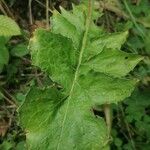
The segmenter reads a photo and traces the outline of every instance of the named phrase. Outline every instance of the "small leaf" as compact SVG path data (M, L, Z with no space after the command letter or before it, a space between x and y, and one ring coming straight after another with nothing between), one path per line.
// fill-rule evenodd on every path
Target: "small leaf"
M139 18L138 21L142 24L147 28L150 28L150 13L148 16Z
M149 91L138 91L138 90L134 92L131 97L126 100L125 103L125 104L129 105L128 106L125 111L126 113L126 117L129 122L135 121L139 121L143 118L142 117L146 116L145 108L150 105L150 95Z
M12 149L14 145L12 145L14 144L9 141L5 141L1 144L0 145L0 149L3 150L8 150Z
M22 57L28 54L29 52L29 51L26 44L19 44L15 46L11 51L11 55L13 56Z
M25 145L25 143L26 142L22 141L18 143L16 147L16 150L26 150Z
M103 49L110 49L119 50L126 40L127 36L128 36L128 32L126 31L121 33L107 34L109 35L102 34L102 36L99 35L99 38L94 39L93 38L89 44L88 42L89 46L88 44L85 52L84 55L84 56L86 60L92 58L92 57L97 55L103 51Z
M4 46L2 47L0 47L0 64L8 64L9 57L9 53L7 48Z
M23 102L25 99L26 97L27 96L22 93L18 93L17 92L16 97L17 102Z
M10 18L6 16L0 15L0 36L9 36L7 37L11 36L20 35L21 34L19 26L14 22L16 21L14 21Z

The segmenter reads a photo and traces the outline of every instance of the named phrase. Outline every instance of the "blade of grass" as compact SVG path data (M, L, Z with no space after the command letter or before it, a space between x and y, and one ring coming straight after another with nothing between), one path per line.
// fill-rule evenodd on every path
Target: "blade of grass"
M138 24L137 25L136 19L133 14L126 0L123 0L123 2L127 11L128 11L130 17L132 22L133 22L135 26L141 35L142 39L146 38L145 37L145 35L143 31Z

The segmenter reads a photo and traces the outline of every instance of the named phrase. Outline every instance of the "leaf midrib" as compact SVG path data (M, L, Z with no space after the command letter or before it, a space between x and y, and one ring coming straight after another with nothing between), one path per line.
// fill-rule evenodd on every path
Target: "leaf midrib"
M76 81L77 81L79 69L81 64L84 51L85 47L86 47L87 39L88 34L91 20L92 12L92 0L89 0L88 5L88 12L85 24L85 30L82 40L82 44L80 50L79 58L77 67L75 72L74 77L71 88L69 94L69 95L66 106L66 111L65 111L61 127L60 135L58 141L57 148L55 149L59 150L60 143L63 132L64 126L67 116L69 106L70 102L70 100L71 100L75 85Z

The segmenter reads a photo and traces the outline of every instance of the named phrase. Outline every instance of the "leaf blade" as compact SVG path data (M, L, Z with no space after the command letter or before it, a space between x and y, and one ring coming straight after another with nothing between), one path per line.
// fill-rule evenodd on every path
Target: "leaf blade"
M20 35L21 34L19 26L10 18L2 15L0 15L0 21L1 19L0 24L0 36L9 36L7 37L11 36Z
M85 10L83 10L85 14L84 31L82 29L75 30L77 26L72 19L72 23L68 21L68 13L75 13L73 12L65 12L66 17L60 14L54 14L55 29L51 32L43 30L37 30L30 44L30 48L32 49L32 56L33 64L39 67L50 75L54 80L63 87L60 91L54 91L58 94L52 94L51 89L49 89L42 91L38 89L30 93L22 106L20 110L22 125L28 130L27 137L27 141L30 149L37 149L41 150L52 149L62 150L71 149L69 150L78 149L76 150L85 149L109 149L108 144L109 140L107 128L104 120L100 117L96 118L92 110L95 106L109 103L116 103L129 96L133 90L137 80L130 80L119 77L125 75L141 60L131 58L133 62L128 71L121 73L118 76L113 73L119 71L119 66L116 62L116 66L114 65L115 71L110 71L107 67L103 67L101 72L98 67L95 69L89 67L92 63L91 61L88 65L87 73L83 75L81 66L89 59L85 54L88 50L92 52L92 46L98 48L93 53L92 57L99 55L98 60L100 68L100 64L104 63L108 64L112 62L111 56L105 58L103 53L110 48L116 56L123 54L123 56L116 61L124 59L124 53L119 51L127 36L127 32L110 36L95 34L95 38L94 35L95 31L100 31L96 29L94 32L90 29L93 24L91 17L92 15L86 16ZM114 41L116 37L121 37L115 44ZM29 117L35 119L32 121L27 121ZM38 128L34 127L34 124L38 124ZM73 16L72 14L69 14L69 18ZM105 68L107 72L102 71ZM32 105L29 101L34 102ZM61 98L57 96L61 94ZM32 108L36 105L36 109ZM40 137L36 137L39 133ZM101 57L105 60L100 60ZM70 28L68 30L66 25ZM76 37L76 30L78 32ZM30 117L31 112L33 115ZM43 114L45 116L39 116ZM102 45L98 43L103 43ZM45 101L46 107L44 104Z

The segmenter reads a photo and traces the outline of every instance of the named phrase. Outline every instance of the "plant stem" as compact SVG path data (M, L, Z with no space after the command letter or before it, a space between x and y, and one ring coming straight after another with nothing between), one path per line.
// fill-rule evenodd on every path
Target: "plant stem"
M126 128L128 132L128 133L131 143L133 149L136 150L135 144L133 140L132 136L130 132L130 129L128 123L125 118L124 110L123 109L122 105L121 103L120 108L121 112L124 119L124 121Z
M49 0L46 0L46 28L49 29L49 9L48 11L49 7Z
M128 19L130 17L123 11L122 11L116 7L110 4L109 5L109 0L107 3L102 1L99 2L101 8L102 7L104 9L115 13L116 15L125 19Z
M110 138L111 133L112 123L112 113L110 104L104 104L104 110L106 122L108 130L108 134Z
M136 21L136 19L133 15L128 5L126 0L123 0L124 6L125 4L126 9L128 12L132 21L137 29L141 35L141 36L143 40L145 36L143 31L139 26Z
M29 0L28 4L29 10L29 22L31 26L33 24L32 11L32 0Z
M35 0L37 3L44 7L46 7L43 3L38 0ZM48 11L52 13L53 15L53 10L48 7Z
M2 5L2 2L0 0L0 11L6 16L7 16L7 12L5 10Z
M14 16L7 5L7 3L3 0L1 0L2 3L4 7L3 6L3 10L5 7L5 11L7 15L8 16L9 16L13 19L15 20L15 17Z
M16 104L4 95L5 94L0 93L1 96L10 104L12 104L10 105L16 108L18 106Z

